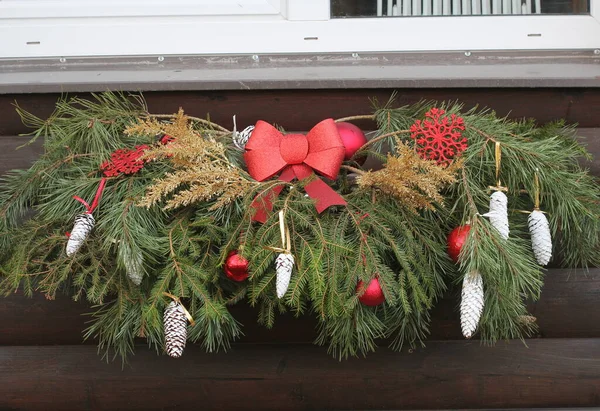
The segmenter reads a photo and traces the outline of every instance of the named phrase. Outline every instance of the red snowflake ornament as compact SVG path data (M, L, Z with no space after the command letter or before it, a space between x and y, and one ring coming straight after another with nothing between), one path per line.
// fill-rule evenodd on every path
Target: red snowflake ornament
M461 131L465 130L464 119L453 114L444 117L445 111L437 108L433 108L425 114L426 120L418 120L410 127L411 136L415 141L417 146L416 150L419 155L424 159L436 161L438 165L447 166L451 163L452 159L459 155L468 147L467 139L462 136Z
M120 174L133 174L142 169L144 165L144 161L139 159L150 146L144 145L140 145L132 149L121 149L117 150L111 154L111 158L103 163L100 168L106 177L114 177Z

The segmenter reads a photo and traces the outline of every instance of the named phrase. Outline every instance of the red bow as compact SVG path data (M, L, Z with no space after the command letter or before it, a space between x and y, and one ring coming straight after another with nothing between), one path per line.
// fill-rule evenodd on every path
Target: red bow
M335 123L331 118L322 121L312 128L307 135L297 134L284 135L271 125L263 121L258 121L245 148L247 150L244 155L249 174L258 181L263 181L280 172L279 180L290 182L296 177L300 180L310 177L315 171L331 179L336 178L345 155L345 149ZM305 186L305 190L310 197L317 200L316 209L320 213L332 205L347 205L346 201L321 179L317 178ZM252 219L265 223L268 211L272 210L272 199L284 188L280 186L275 188L261 198L254 199L252 206L258 210Z

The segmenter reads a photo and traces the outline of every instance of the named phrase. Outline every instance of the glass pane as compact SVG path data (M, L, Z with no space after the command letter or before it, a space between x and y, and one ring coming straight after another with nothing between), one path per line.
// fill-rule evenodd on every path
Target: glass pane
M565 14L571 15L580 14L589 14L590 6L589 0L331 0L331 13L333 18L355 17L419 16L446 15L492 15Z

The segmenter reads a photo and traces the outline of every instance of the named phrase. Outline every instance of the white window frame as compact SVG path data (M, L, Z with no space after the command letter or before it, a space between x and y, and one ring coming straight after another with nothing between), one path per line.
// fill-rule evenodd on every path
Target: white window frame
M89 0L0 0L0 58L18 59L22 58L169 55L207 55L328 53L481 50L543 50L600 49L600 0L590 0L590 15L520 15L405 17L381 18L330 18L329 0L177 0L127 1ZM69 6L77 3L95 6L90 8Z

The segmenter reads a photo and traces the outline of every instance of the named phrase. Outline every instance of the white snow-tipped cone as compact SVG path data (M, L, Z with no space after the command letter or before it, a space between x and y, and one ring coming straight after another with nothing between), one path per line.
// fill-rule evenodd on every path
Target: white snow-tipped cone
M477 329L483 311L484 303L483 279L479 272L473 272L464 276L462 289L460 309L461 325L462 332L465 338L471 338Z
M67 256L71 257L80 249L92 230L95 224L95 219L91 214L87 213L83 213L76 216L73 228L70 233L66 248L66 252Z
M531 235L532 247L535 257L538 263L543 266L547 265L552 256L552 245L551 234L548 221L544 213L538 210L533 210L529 216L528 221L529 230Z
M285 294L289 286L292 272L295 261L294 256L289 253L280 253L277 258L275 263L276 265L276 283L277 297L282 298Z
M502 191L495 191L490 198L490 203L489 212L483 215L485 217L489 217L491 225L499 232L502 238L508 239L509 233L508 208L507 210L508 198Z
M175 358L180 358L186 345L187 335L187 319L184 308L177 302L173 301L165 308L163 323L165 338L165 348L168 355Z

